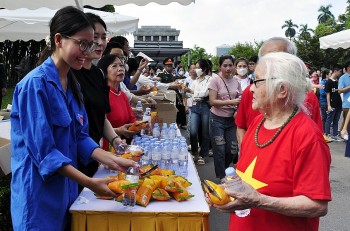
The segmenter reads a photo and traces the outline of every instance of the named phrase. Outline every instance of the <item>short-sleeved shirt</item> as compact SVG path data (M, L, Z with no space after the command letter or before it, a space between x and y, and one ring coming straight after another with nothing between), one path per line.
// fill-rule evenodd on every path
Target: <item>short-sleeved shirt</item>
M344 73L340 78L338 84L338 89L341 89L350 86L350 74L348 73ZM343 95L342 108L350 108L350 90L343 92Z
M116 90L111 87L108 88L110 88L109 93L111 111L107 114L107 118L110 122L113 128L117 128L126 124L135 122L136 120L129 102L125 93L121 91L117 92ZM108 151L109 149L109 142L105 139L103 139L103 149Z
M342 102L340 94L338 92L338 80L335 80L329 79L326 84L325 87L325 92L330 94L330 103L332 108L336 108L341 109L342 107Z
M79 104L72 91L72 75L68 74L68 87L66 92L62 87L58 71L50 56L44 63L32 71L23 79L17 85L14 92L11 115L11 167L12 171L11 194L11 211L14 230L63 230L68 220L70 206L78 196L78 187L76 182L58 173L58 169L69 164L76 167L78 157L85 164L91 161L91 153L99 146L89 137L87 116L83 103Z
M259 115L252 123L246 133L242 142L240 156L237 165L237 172L245 182L249 183L259 192L265 195L282 198L303 195L313 200L318 200L331 201L331 194L329 176L331 159L329 147L325 142L321 132L317 128L316 124L304 112L299 112L282 130L275 140L268 146L260 148L255 144L255 137L257 125L263 120L263 115ZM293 217L288 216L266 210L256 208L252 208L249 216L242 218L237 217L234 213L231 214L229 230L243 230L250 231L261 230L278 231L282 230L291 231L297 230L314 231L318 230L319 222L319 218ZM258 141L261 145L272 138L278 129L266 129L263 124L258 133Z
M238 79L234 78L227 79L219 76L217 77L212 78L208 86L209 90L213 90L213 91L217 92L217 99L220 100L228 100L238 98L241 94L241 88L240 83L236 80ZM235 111L235 106L233 105L227 105L223 106L212 106L210 110L214 114L218 116L225 117L232 117Z
M106 113L110 112L109 96L108 95L109 88L107 84L106 80L101 70L94 65L92 65L91 69L87 69L83 68L80 70L72 70L77 79L81 87L84 99L84 105L88 116L89 122L89 134L93 139L98 144L103 135L103 131L105 118Z
M238 81L240 83L242 91L243 91L250 85L251 81L250 77L248 75L246 78L242 79L238 76L236 76L238 75L234 76Z

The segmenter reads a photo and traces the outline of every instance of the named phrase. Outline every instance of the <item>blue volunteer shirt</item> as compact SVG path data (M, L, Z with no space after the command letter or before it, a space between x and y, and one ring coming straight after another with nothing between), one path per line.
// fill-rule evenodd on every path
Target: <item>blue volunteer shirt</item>
M338 84L338 89L341 89L350 86L350 74L346 73L344 73L340 78ZM343 108L350 108L350 90L348 91L343 93L342 109Z
M69 207L78 196L77 183L57 173L57 169L69 164L76 167L78 157L84 163L89 163L92 151L99 146L88 136L88 119L83 105L79 106L78 101L74 98L70 84L71 75L68 77L69 81L67 92L63 90L59 79L58 70L50 57L44 63L32 71L21 81L17 85L14 92L11 116L11 165L12 171L11 194L11 211L14 230L63 230L67 222Z

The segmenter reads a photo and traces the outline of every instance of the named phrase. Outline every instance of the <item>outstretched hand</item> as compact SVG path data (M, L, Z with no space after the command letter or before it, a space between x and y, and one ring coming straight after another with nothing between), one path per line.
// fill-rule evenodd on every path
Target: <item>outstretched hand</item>
M214 207L223 212L233 212L236 210L241 210L256 207L260 204L260 200L261 194L255 190L252 186L244 182L243 181L244 189L244 190L240 192L229 190L225 185L224 183L223 187L225 188L225 192L231 197L235 199L234 200L224 205L213 205Z
M115 179L109 178L91 178L90 181L89 185L87 187L95 193L100 196L106 196L117 197L117 196L114 192L109 189L108 184L114 181L115 181Z

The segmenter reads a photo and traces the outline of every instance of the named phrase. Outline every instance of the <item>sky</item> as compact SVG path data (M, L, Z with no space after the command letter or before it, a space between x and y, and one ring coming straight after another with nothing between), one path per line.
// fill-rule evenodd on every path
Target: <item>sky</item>
M205 49L208 54L216 55L216 47L224 44L233 45L239 42L241 43L258 41L262 41L275 36L284 36L285 29L280 29L286 20L292 19L293 23L298 25L303 24L308 24L308 27L314 29L317 25L318 10L322 4L324 6L331 4L330 10L337 19L339 14L344 14L347 5L345 0L239 0L197 0L186 7L175 2L165 6L152 3L145 6L138 6L131 4L116 7L116 12L127 15L139 18L139 27L152 25L167 26L180 30L179 41L183 41L184 48L192 48L196 45ZM133 46L133 35L126 35L131 47Z

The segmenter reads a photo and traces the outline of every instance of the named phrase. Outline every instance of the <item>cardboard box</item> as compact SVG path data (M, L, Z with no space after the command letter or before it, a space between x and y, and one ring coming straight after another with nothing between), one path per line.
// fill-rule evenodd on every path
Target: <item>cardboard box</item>
M169 124L172 123L176 122L176 119L177 109L174 103L166 100L160 100L162 101L156 100L157 104L143 104L143 108L145 112L145 108L150 107L152 112L157 112L157 113L156 117L152 120L152 123L162 123L164 122Z
M3 117L2 120L6 120L10 119L10 112L6 110L0 110L0 117Z
M11 155L10 140L3 138L0 137L0 175L6 175L10 173L11 173L11 164L10 166Z
M154 100L165 101L169 101L175 103L176 101L176 92L172 90L158 90L156 95L151 95L151 96Z

